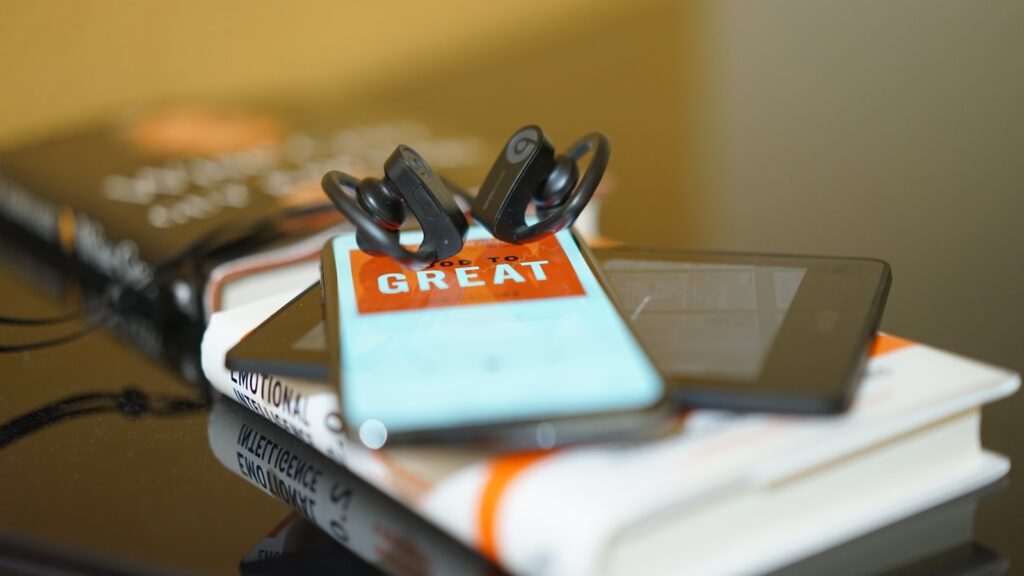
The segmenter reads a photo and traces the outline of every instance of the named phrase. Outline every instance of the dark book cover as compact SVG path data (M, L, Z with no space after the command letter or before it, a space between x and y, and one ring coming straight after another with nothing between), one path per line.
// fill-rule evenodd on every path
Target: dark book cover
M147 300L201 317L199 298L206 270L221 262L312 234L341 221L320 189L319 180L326 170L343 170L359 176L379 175L384 159L400 142L415 147L440 172L472 170L489 160L488 148L476 137L437 135L422 122L384 117L358 118L335 113L326 107L298 102L286 105L238 106L192 104L167 105L0 153L0 223L14 226L69 258L73 258L99 278L145 295Z

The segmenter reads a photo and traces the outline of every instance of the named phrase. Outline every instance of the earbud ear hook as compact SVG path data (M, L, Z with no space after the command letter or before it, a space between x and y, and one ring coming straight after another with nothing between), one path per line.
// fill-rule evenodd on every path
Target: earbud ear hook
M337 208L356 229L358 235L362 236L360 244L373 244L372 252L391 257L406 266L426 265L435 260L436 250L425 253L421 251L413 252L401 246L392 230L378 225L359 205L356 199L359 189L359 180L348 174L337 171L329 171L322 178L322 188Z
M356 240L361 249L371 254L387 256L408 267L422 267L457 254L462 248L469 225L447 187L418 154L407 146L398 146L385 163L385 177L381 180L370 178L360 180L339 171L329 171L323 177L321 183L326 194L357 230ZM406 211L410 211L419 222L423 231L423 241L415 253L401 246L399 229L405 218Z
M610 142L604 134L595 132L587 135L580 139L564 154L576 164L589 153L593 154L582 177L566 200L558 205L550 207L538 206L539 221L516 231L516 236L523 242L529 242L557 232L575 222L592 198L606 170L610 157Z
M602 133L591 133L578 141L564 154L556 154L553 144L547 139L539 126L529 125L520 129L508 140L481 186L472 204L473 219L486 227L496 239L511 243L520 244L536 241L559 231L575 221L593 196L607 166L610 155L610 142ZM531 204L536 207L539 220L531 224L526 221L526 211ZM586 155L592 156L581 178L578 163Z

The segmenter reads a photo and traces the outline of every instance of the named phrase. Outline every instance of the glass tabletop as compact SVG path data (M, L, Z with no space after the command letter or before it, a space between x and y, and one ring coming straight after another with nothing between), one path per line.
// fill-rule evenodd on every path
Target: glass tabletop
M1024 235L1017 221L1024 209L1019 162L1024 127L1018 109L1024 87L1000 48L1013 37L1010 21L993 10L966 15L952 3L929 4L923 21L915 11L834 5L811 14L802 9L741 4L647 2L618 10L605 10L559 32L543 32L491 54L464 58L417 75L354 90L341 77L322 91L329 96L242 97L239 105L287 112L305 126L331 119L341 127L415 121L441 133L477 135L499 141L521 124L541 123L559 146L597 128L611 136L614 152L598 222L602 235L635 244L722 250L865 256L890 261L895 280L882 329L1019 371L1024 370L1022 330ZM215 454L217 418L253 418L215 396L203 381L197 355L201 324L180 321L168 324L129 311L96 323L31 326L0 326L0 344L73 336L68 341L32 350L0 353L0 568L17 573L58 571L145 573L413 572L417 559L436 553L480 572L495 569L412 516L402 516L383 499L381 513L399 526L417 526L395 537L386 564L371 567L350 545L226 466ZM950 570L954 573L999 573L1022 559L1024 493L1011 481L948 504L787 568L783 574L821 573L841 565L854 574ZM5 235L0 243L0 315L48 316L72 309L81 301L80 282L60 264L38 256L21 237ZM1024 400L1018 395L984 409L982 444L1019 462L1024 455ZM454 173L468 185L478 182L491 158L489 147L472 167ZM321 466L339 483L360 483L342 468L324 461ZM865 44L860 32L868 28L874 40Z

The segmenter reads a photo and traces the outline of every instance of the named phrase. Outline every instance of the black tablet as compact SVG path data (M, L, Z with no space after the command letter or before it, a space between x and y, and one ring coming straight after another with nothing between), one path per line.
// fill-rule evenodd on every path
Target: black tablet
M669 386L669 394L684 406L747 411L764 411L815 414L840 412L848 406L879 323L891 282L890 267L883 261L867 259L689 252L674 250L626 248L593 250L620 303Z
M247 335L227 353L225 363L228 369L286 377L294 377L316 381L327 381L330 356L326 348L319 283L315 283L305 290Z

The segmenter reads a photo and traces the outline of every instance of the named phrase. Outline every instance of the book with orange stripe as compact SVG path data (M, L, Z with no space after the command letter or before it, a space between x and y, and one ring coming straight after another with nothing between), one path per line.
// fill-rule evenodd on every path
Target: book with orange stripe
M540 453L504 454L449 446L388 447L377 452L349 444L330 416L337 411L337 393L328 385L233 373L223 368L225 351L293 295L214 314L204 342L204 369L213 386L317 448L448 533L515 574L748 574L780 567L992 482L1007 473L1009 461L982 449L978 436L982 405L1013 393L1019 386L1019 375L889 335L879 337L853 407L840 417L794 417L694 411L681 415L675 431L657 440L581 446ZM273 404L273 394L263 394L266 386L287 386L303 397L289 405ZM428 564L423 573L441 573Z

